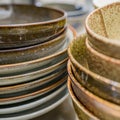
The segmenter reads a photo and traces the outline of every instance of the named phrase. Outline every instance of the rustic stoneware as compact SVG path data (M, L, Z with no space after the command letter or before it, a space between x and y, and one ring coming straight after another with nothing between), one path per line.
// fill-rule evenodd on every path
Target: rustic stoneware
M5 94L7 95L3 94L5 95L0 95L0 105L8 105L8 104L10 105L23 102L30 100L37 97L45 94L51 91L57 87L61 85L66 82L67 78L67 74L66 76L62 76L54 80L53 81L46 84L45 85L34 88L34 89L22 92L21 92L18 94L11 94L13 95L9 94L11 95Z
M47 65L40 69L35 70L31 72L32 71L29 71L26 73L15 75L10 76L0 77L0 87L5 86L24 83L26 82L30 82L35 80L39 78L43 79L42 78L51 74L55 74L55 73L60 71L62 69L66 68L67 60L68 60L67 55L62 57L61 55L61 58L59 58L52 63L51 63L48 65Z
M120 30L119 28L120 24L119 20L120 22L120 2L116 2L116 3L111 4L101 8L97 9L94 11L87 17L85 25L86 25L86 30L88 34L89 41L90 41L94 48L95 49L100 52L105 54L106 55L113 57L118 58L120 59Z
M45 57L54 53L60 50L63 45L65 44L66 40L66 32L64 32L64 33L50 41L43 43L27 47L13 49L1 50L0 51L0 63L1 65L8 64L16 63L20 62L24 62L37 59L44 57Z
M73 102L74 108L78 116L79 120L99 120L99 119L86 109L83 105L77 98L74 93L72 89L71 82L70 78L68 76L68 83L67 84L70 96L71 96Z
M4 45L0 45L0 49L11 48L16 47L20 47L32 45L50 40L52 38L54 38L59 35L61 30L66 26L66 18L67 16L65 12L61 10L58 10L50 8L42 7L38 7L31 5L12 5L12 12L10 16L8 18L0 20L0 43ZM6 8L5 4L3 7L1 4L1 7ZM32 9L32 13L31 11Z
M79 101L81 101L82 104L91 112L100 119L103 120L119 120L120 118L120 106L112 103L113 102L109 102L95 95L91 92L89 91L78 82L74 77L74 75L73 77L71 73L71 75L72 87L75 95L76 95Z
M90 91L91 91L98 96L99 96L107 100L111 101L115 103L120 104L120 83L118 82L113 81L100 75L93 72L89 69L87 54L86 49L85 43L86 37L87 36L83 35L79 37L72 42L69 47L68 50L69 57L75 69L73 72L75 74L76 80L77 78L79 82Z
M110 79L114 81L120 82L120 75L119 77L120 73L120 60L118 59L113 58L105 55L99 52L98 52L92 48L92 46L89 42L87 38L86 41L86 48L88 60L89 69L98 74Z
M8 76L12 74L18 74L26 72L30 70L33 70L41 67L47 64L49 64L49 63L54 61L59 58L59 57L67 54L67 48L71 40L72 41L76 36L76 32L72 27L68 27L67 32L67 38L66 42L62 48L61 49L61 50L55 53L45 57L33 60L32 61L22 62L14 64L0 65L0 74L1 78L3 76Z

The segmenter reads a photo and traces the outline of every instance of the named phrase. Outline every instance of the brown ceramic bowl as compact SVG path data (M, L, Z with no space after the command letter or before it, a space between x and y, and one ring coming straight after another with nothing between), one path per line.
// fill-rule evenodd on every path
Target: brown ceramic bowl
M9 49L4 50L0 50L0 64L2 65L7 64L11 64L15 63L24 62L37 59L42 58L55 53L56 52L60 50L65 43L67 38L66 37L66 31L64 31L61 35L55 38L50 41L49 41L39 44L26 47L19 48Z
M77 98L74 93L71 85L71 81L69 77L68 78L68 83L67 84L70 96L71 96L73 102L74 108L76 112L79 119L80 120L99 120L99 119L86 109L83 105Z
M38 7L31 5L12 5L11 12L11 14L7 17L4 19L1 18L0 21L0 49L2 49L20 47L32 45L44 42L54 38L60 34L62 29L66 26L66 13L63 11L45 7ZM1 5L0 7L4 9L6 9L7 5ZM32 9L32 13L31 11Z
M110 79L114 81L120 82L120 75L119 77L120 73L120 60L118 59L113 58L105 55L93 49L91 44L89 42L87 38L86 41L86 48L88 60L89 69L98 74Z
M90 70L89 68L87 55L85 43L86 37L87 36L83 35L74 40L70 45L68 49L68 51L69 57L75 69L73 72L75 74L76 80L77 78L79 82L90 91L99 96L107 100L111 101L115 103L120 104L120 83L118 82L113 81L97 74Z
M79 101L91 112L100 119L103 120L119 120L120 118L120 106L112 103L113 102L109 102L95 95L89 91L78 82L72 74L70 76L73 90L75 95L76 95Z
M120 2L117 2L106 6L102 8L97 9L94 11L87 17L86 22L86 30L88 34L89 41L90 41L94 48L95 49L100 52L106 55L113 57L118 58L120 59L120 28L119 30L120 22L120 9L119 11L120 6Z

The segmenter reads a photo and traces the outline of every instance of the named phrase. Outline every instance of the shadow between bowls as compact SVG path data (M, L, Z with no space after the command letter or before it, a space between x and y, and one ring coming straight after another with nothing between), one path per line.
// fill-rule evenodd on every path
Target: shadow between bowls
M90 91L99 96L109 101L113 102L117 104L120 104L120 83L113 81L91 71L89 68L87 56L85 43L86 37L86 35L81 35L83 36L79 36L78 38L71 42L71 43L68 49L68 54L71 62L75 69L73 72L75 76L82 85Z

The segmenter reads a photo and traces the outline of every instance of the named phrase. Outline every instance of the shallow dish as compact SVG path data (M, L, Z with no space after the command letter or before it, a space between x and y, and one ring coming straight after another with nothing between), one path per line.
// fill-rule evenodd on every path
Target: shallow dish
M43 58L40 58L35 60L24 62L13 64L4 65L0 65L0 76L7 76L14 73L14 74L18 74L26 72L26 71L36 69L49 63L53 61L63 55L67 53L67 48L71 40L72 41L76 36L76 31L71 27L69 27L67 31L67 35L68 39L67 39L65 44L61 49L61 50L51 55L47 56Z
M86 109L82 104L76 97L72 89L71 82L70 78L68 76L68 83L67 84L70 96L71 96L73 102L74 108L78 116L79 120L99 120L99 119Z
M67 16L65 12L63 11L50 8L42 7L38 7L31 5L12 5L11 10L11 14L6 18L4 19L3 20L1 16L0 23L0 29L1 29L0 33L1 39L1 43L4 43L4 46L0 46L0 49L11 48L16 47L20 47L32 45L50 40L52 38L57 36L56 33L58 34L66 25L66 18ZM2 8L6 10L7 6L8 5L1 5ZM32 8L32 13L31 11ZM6 47L5 45L6 42Z
M72 72L76 75L75 76L82 85L90 91L91 91L95 94L107 100L111 101L115 103L120 104L120 83L118 82L113 81L91 71L89 68L87 56L85 42L86 37L87 36L83 35L74 40L70 45L68 49L68 51L69 57L75 69L76 70Z
M18 48L14 49L0 50L0 63L1 65L12 64L14 63L15 65L15 63L24 62L37 59L45 57L50 55L53 54L61 49L61 48L65 43L67 38L66 37L66 31L64 31L63 34L62 34L56 38L53 39L53 40L39 44L27 47Z
M62 92L57 96L53 99L49 101L45 104L38 106L29 110L23 111L19 113L11 114L12 115L8 114L2 115L1 114L0 119L8 120L12 119L10 120L19 120L17 119L21 120L26 119L30 119L35 118L44 114L52 110L62 103L68 96L68 92L66 88L63 92Z
M120 22L120 2L116 2L116 3L111 4L101 8L97 9L94 11L87 17L85 25L86 25L86 30L88 34L89 41L90 41L94 48L95 49L100 52L106 55L113 57L118 58L120 59L120 30L119 28L120 24L119 20Z
M47 93L51 91L57 87L58 86L66 82L67 78L67 75L65 75L60 77L56 79L54 79L54 80L50 82L45 84L46 85L39 86L30 90L25 91L18 93L12 94L0 95L0 105L10 105L23 102L30 100L42 95Z

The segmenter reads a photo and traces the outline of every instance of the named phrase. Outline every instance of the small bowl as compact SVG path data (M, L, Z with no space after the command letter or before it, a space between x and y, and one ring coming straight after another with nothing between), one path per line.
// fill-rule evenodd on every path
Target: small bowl
M58 33L66 26L66 18L67 16L65 12L63 11L45 7L37 7L33 5L12 5L11 11L11 15L4 19L1 18L0 21L0 41L2 45L4 43L4 46L0 46L0 49L21 47L26 46L32 45L44 42L50 40L51 38L55 38ZM0 7L6 10L7 6L8 5L1 5ZM7 46L5 46L6 43ZM31 11L32 9L32 13Z
M120 2L116 2L116 3L111 4L101 8L97 9L94 11L87 17L85 25L86 25L86 29L88 36L89 40L96 50L106 55L116 58L120 59L120 28L119 30L120 22L120 9L119 11L120 6ZM95 24L96 23L98 24Z
M71 96L73 102L74 108L78 116L79 120L99 120L99 119L86 109L83 105L77 98L74 93L71 85L71 81L69 77L68 78L68 83L67 84L70 96Z
M97 74L90 70L89 68L87 55L85 43L86 37L86 35L82 35L73 41L70 45L68 49L68 54L73 66L74 66L75 70L73 72L76 78L82 85L90 91L91 91L98 96L99 96L105 99L113 102L120 105L120 83L118 82L113 81Z
M105 55L93 49L91 44L89 42L87 38L86 40L86 48L88 60L89 69L94 72L107 78L111 79L113 81L120 82L120 76L119 78L120 72L120 60L118 59L113 58Z
M55 38L50 41L35 45L27 47L12 49L0 50L0 64L2 65L7 64L11 64L15 63L24 62L37 59L44 57L45 57L54 53L60 50L63 45L65 44L66 40L66 29L61 35L56 38Z
M103 120L119 120L120 118L120 106L112 103L113 102L109 102L95 95L89 91L78 82L72 74L71 75L71 80L73 91L76 96L81 103L92 113L100 119Z

